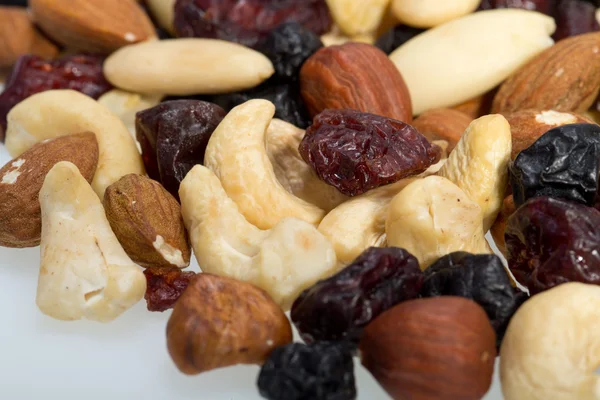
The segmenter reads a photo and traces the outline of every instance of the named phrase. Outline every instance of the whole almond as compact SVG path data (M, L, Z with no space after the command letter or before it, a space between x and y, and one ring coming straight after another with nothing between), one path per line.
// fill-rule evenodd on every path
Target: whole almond
M164 189L159 183L141 175L129 174L108 187L104 195L104 204L106 215L113 230L126 252L133 261L143 267L174 267L183 268L189 265L191 253L189 241L184 225L180 206L173 196Z
M426 111L413 121L412 125L430 141L439 140L444 140L448 142L447 152L450 153L454 148L473 119L468 115L462 112L456 110L443 108Z
M400 73L395 66L382 51L373 46L362 43L351 42L340 45L322 48L310 57L303 66L300 73L301 92L309 112L313 116L328 108L339 109L353 109L387 117L410 123L412 119L412 109L410 97L407 87Z
M21 248L26 247L34 247L40 244L41 230L41 213L38 195L46 175L57 162L68 161L76 165L85 179L91 183L97 167L99 150L95 135L91 133L82 133L48 140L37 144L0 169L0 246Z
M139 4L133 0L104 0L100 1L84 0L30 0L29 5L34 21L52 38L61 44L69 48L84 51L108 54L121 47L131 44L147 40L155 36L155 31L152 23Z
M505 113L528 109L583 112L587 110L593 103L597 96L600 88L600 33L590 33L576 36L560 41L534 58L503 83L494 100L492 108L492 113Z
M457 105L450 107L454 110L460 111L470 116L474 119L476 119L482 116L487 115L491 113L491 108L493 100L499 88L497 87L482 95L477 96Z

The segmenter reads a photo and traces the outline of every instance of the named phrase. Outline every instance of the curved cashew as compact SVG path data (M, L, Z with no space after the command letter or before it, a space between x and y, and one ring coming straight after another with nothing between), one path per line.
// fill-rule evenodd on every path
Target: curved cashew
M391 246L401 247L409 251L418 259L422 269L425 269L439 258L454 251L465 251L476 254L492 252L484 237L482 212L478 204L469 199L463 191L449 180L438 176L430 176L411 183L395 196L390 205L386 225L387 243Z
M312 168L302 158L298 149L301 141L304 136L305 131L287 122L274 118L269 125L266 134L266 147L268 156L272 164L276 177L285 189L303 200L327 211L331 210L340 204L349 199L334 187L320 180Z
M319 223L325 214L323 210L289 193L277 179L265 148L265 134L275 112L275 106L267 100L251 100L230 111L211 136L206 150L204 164L219 177L227 194L237 205L247 221L262 229L271 229L284 217L294 217L315 225Z
M16 105L7 115L8 125L6 133L6 147L10 154L15 158L35 144L45 139L88 131L95 133L99 148L99 157L98 166L92 184L95 192L102 198L107 187L129 173L144 174L144 166L135 142L122 122L105 107L89 97L73 90L52 90L33 95Z
M41 253L41 265L38 283L36 303L44 314L60 320L75 320L83 318L103 322L109 322L117 317L140 300L144 295L146 288L146 280L140 268L135 265L127 255L117 240L106 218L101 202L88 183L81 175L76 166L68 162L60 162L55 165L47 175L40 193L40 201L42 214Z
M266 231L261 230L249 223L239 211L238 206L228 197L219 180L212 171L198 164L190 171L182 182L179 190L184 221L190 235L194 252L202 271L233 278L252 283L267 291L283 309L289 309L292 303L301 292L319 280L327 277L336 272L336 256L331 244L309 223L293 218L283 218L273 229Z
M511 159L512 143L511 129L507 120L501 115L488 115L475 120L471 123L450 155L447 162L439 172L440 176L447 178L464 191L467 196L481 207L484 217L483 229L486 233L493 224L502 206L508 182L508 165Z
M136 135L135 124L136 113L155 106L160 103L164 96L159 94L151 95L147 95L123 91L118 89L114 89L99 97L98 102L106 107L122 121L135 139Z

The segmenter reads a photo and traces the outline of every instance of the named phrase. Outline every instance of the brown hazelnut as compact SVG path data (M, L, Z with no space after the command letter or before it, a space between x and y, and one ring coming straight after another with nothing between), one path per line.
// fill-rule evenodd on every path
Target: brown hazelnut
M485 312L477 303L465 298L447 296L408 301L400 304L384 313L367 326L360 341L360 348L362 363L394 399L431 400L480 400L488 390L491 384L496 353L495 334Z
M223 367L239 364L262 364L274 349L292 341L292 331L289 321L279 306L262 290L250 284L224 277L203 273L194 278L177 302L167 325L167 344L170 355L181 372L192 375Z

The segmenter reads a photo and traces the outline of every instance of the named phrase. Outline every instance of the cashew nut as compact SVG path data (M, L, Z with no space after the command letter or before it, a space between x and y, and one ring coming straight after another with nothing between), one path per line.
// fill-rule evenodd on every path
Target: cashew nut
M33 95L16 105L7 115L8 125L6 133L6 147L10 154L15 158L35 144L45 139L88 131L95 133L99 148L99 157L98 166L92 184L95 192L102 198L107 187L118 180L123 176L132 173L144 175L144 166L134 140L121 120L108 109L89 97L73 90L52 90Z
M446 0L392 0L392 9L395 15L401 23L412 26L422 28L430 28L436 26L471 13L477 9L482 0L454 0L450 1Z
M352 36L367 33L374 32L379 25L391 0L364 0L360 1L352 0L326 0L333 18L337 24L345 34Z
M501 115L488 115L475 120L471 123L450 155L447 162L438 174L450 180L466 193L468 197L479 205L483 212L484 219L483 226L484 232L488 231L493 224L502 206L508 182L508 165L511 159L512 143L511 129L507 120Z
M230 111L213 133L206 149L204 165L211 169L220 179L227 194L237 205L247 221L261 229L271 229L284 217L294 217L316 225L321 221L325 213L322 209L299 198L288 192L277 179L272 165L266 153L266 132L275 112L275 106L267 100L251 100Z
M160 103L164 96L159 94L151 95L146 95L128 92L117 89L114 89L99 97L98 102L106 107L122 121L135 139L136 134L135 123L136 113L155 106Z
M600 378L595 372L600 362L600 288L595 285L571 282L562 284L547 291L536 295L522 305L510 322L502 343L500 355L500 374L503 394L506 400L596 400L600 398Z
M203 272L234 278L254 284L267 291L283 309L289 309L293 301L304 289L336 272L336 256L331 244L309 223L293 218L283 218L270 230L264 231L249 223L240 212L237 205L227 195L216 175L204 166L197 165L190 171L182 182L179 190L184 221L190 235L195 255Z
M164 29L168 31L171 35L175 36L174 23L174 14L175 0L146 0L146 3L152 15L159 25Z
M413 254L419 261L421 268L425 269L439 258L454 251L465 251L476 254L493 253L484 237L483 224L483 213L478 204L473 201L457 186L445 178L437 176L430 176L411 183L395 196L390 204L385 228L388 245L404 248Z
M126 254L112 231L99 198L79 172L76 166L68 162L60 162L53 167L46 177L40 193L40 200L42 216L41 251L41 265L38 283L36 303L44 314L60 320L76 320L84 318L101 322L110 322L140 300L144 295L146 288L146 280L140 268L136 266Z
M266 147L268 156L272 164L277 179L287 191L308 202L326 211L330 211L349 198L332 186L319 179L314 171L302 158L298 149L305 132L292 124L278 119L273 119L269 125L266 134Z

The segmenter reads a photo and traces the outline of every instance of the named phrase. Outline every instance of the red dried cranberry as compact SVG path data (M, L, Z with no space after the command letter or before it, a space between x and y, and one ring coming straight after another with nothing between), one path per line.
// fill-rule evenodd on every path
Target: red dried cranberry
M376 187L392 183L409 176L419 174L441 158L441 148L431 144L413 127L403 122L385 117L353 110L330 110L322 112L315 117L312 125L308 128L299 148L300 153L305 161L311 165L321 179L348 196L356 196Z
M319 35L329 31L331 24L331 18L325 0L306 0L302 1L294 0L177 0L175 7L175 19L174 23L177 36L182 37L197 37L214 38L237 42L250 47L254 46L278 25L287 22L296 22Z
M595 17L596 7L588 2L577 0L561 0L556 9L556 18L557 28L553 36L556 41L569 37L596 31L600 30L600 27Z
M159 268L148 268L143 271L147 281L147 287L145 295L148 310L161 312L173 308L176 302L196 274L195 272L187 271L183 271L177 268L171 267L163 267Z

